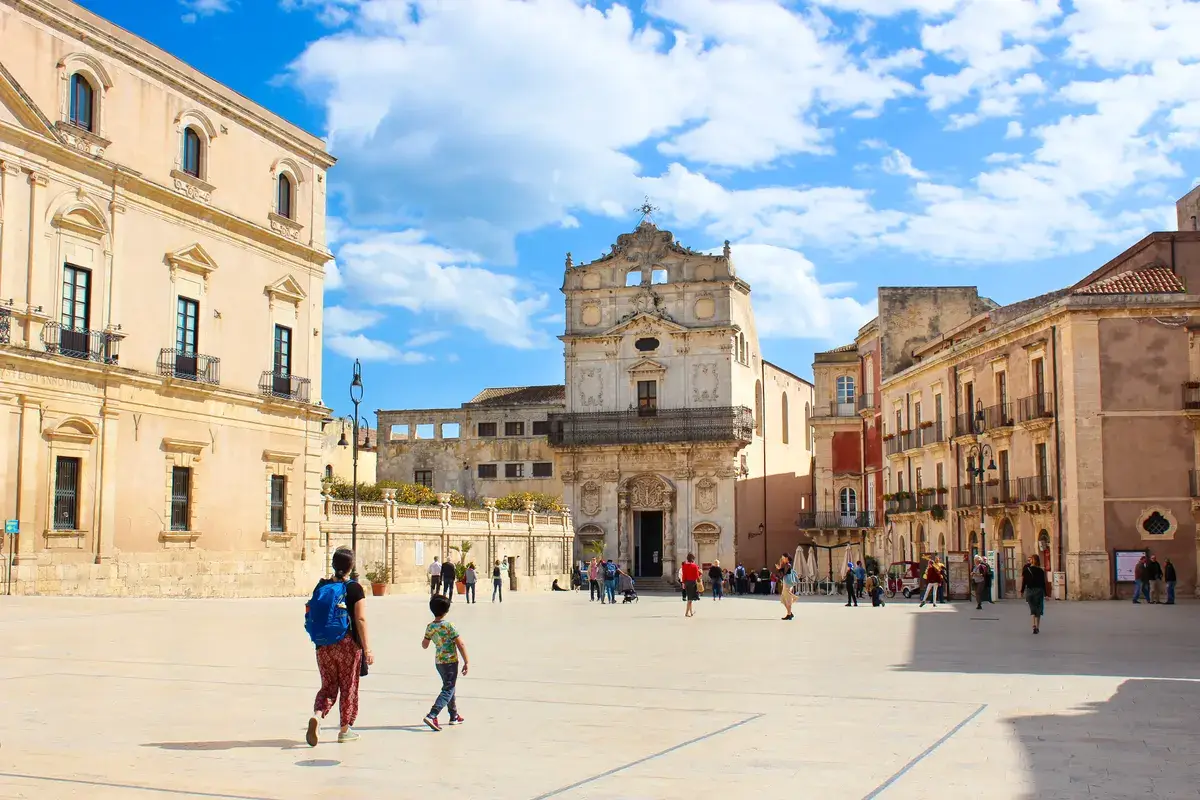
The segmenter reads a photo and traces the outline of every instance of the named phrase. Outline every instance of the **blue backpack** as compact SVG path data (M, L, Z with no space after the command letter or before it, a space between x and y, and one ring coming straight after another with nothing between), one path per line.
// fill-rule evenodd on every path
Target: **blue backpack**
M612 563L606 563L604 570L606 580L614 580L617 575L616 566Z
M346 583L342 581L334 581L326 583L318 583L305 609L305 628L313 643L319 647L339 643L350 631L350 621L346 600Z

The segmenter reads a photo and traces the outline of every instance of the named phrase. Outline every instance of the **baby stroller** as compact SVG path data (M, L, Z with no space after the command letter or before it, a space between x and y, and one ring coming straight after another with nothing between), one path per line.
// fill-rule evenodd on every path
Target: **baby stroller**
M627 574L623 573L619 576L618 587L623 596L622 604L637 602L638 598L632 577Z

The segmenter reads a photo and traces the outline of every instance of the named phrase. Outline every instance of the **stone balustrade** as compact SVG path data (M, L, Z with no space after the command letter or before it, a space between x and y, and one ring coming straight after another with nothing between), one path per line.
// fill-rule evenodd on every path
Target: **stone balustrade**
M389 583L404 590L427 590L429 565L435 556L443 561L448 557L457 564L463 561L476 563L481 592L490 595L492 566L497 559L509 561L509 589L548 589L556 577L567 588L574 547L574 530L570 513L539 513L529 503L521 512L499 511L494 499L486 498L482 510L451 507L449 494L438 494L439 506L408 505L395 502L395 491L388 489L382 502L359 502L357 520L357 567L365 583L367 571L382 564L389 569ZM354 502L323 496L323 510L320 528L327 561L337 547L350 545ZM465 542L470 545L465 558L460 554Z

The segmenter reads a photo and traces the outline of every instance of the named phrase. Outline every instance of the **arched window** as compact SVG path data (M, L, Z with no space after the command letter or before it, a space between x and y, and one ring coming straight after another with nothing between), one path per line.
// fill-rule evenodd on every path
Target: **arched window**
M325 476L328 480L333 478L333 469L332 465L326 465L325 470Z
M293 195L293 187L291 179L285 174L281 174L278 179L277 194L277 212L280 216L291 219L292 215Z
M189 127L184 130L182 161L183 171L197 178L201 178L202 143L199 135L193 128Z
M95 103L94 90L90 82L81 73L74 73L71 78L71 91L69 117L71 123L88 131L93 131Z
M782 394L781 409L781 424L782 422L781 437L783 444L789 443L789 422L788 399L786 393Z
M839 513L844 518L852 518L857 516L857 497L856 492L853 488L845 487L839 492Z
M756 381L755 396L755 427L757 435L762 436L763 432L762 411L763 400L762 391L762 385L761 381Z

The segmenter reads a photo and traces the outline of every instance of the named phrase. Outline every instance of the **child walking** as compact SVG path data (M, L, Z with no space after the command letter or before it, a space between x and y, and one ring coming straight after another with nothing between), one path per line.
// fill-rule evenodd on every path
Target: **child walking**
M422 644L422 649L428 649L431 642L435 645L435 665L442 682L442 689L424 720L425 724L434 731L440 731L441 727L438 718L442 709L448 707L450 725L462 724L465 720L458 713L456 698L456 686L459 664L459 652L462 657L462 676L468 675L469 659L463 640L453 626L444 619L452 606L448 597L436 595L431 597L429 607L435 619L426 628Z

